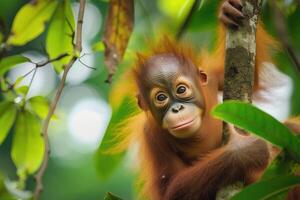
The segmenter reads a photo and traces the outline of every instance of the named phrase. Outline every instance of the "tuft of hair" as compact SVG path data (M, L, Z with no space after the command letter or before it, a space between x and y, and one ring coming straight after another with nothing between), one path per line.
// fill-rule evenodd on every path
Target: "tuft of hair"
M186 62L192 63L194 66L199 67L200 61L197 55L195 49L191 46L194 46L185 41L176 41L176 40L165 35L155 42L151 42L151 41L148 42L149 50L144 53L137 53L136 55L136 59L135 66L133 69L133 75L137 83L139 88L140 88L140 84L144 82L144 75L147 71L149 66L147 65L147 61L152 57L156 55L161 55L165 54L172 55L179 59L180 61L185 63Z

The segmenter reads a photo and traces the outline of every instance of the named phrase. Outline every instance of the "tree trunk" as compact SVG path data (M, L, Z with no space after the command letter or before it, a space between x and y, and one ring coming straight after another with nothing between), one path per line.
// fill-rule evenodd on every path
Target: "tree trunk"
M228 29L226 35L226 52L225 63L224 86L223 101L230 100L238 100L252 103L252 94L254 82L255 59L256 51L256 27L262 3L262 0L242 0L243 6L243 13L245 17L242 26L240 26L238 30L234 30ZM243 184L237 183L223 188L218 192L216 200L229 200L237 193L243 189ZM228 139L228 127L225 122L223 125L223 144L227 143Z
M255 58L256 52L256 27L258 20L260 9L261 11L262 0L243 0L243 13L245 17L241 25L238 30L234 30L228 29L226 35L226 50L225 63L224 86L223 101L230 100L238 100L246 102L252 102L252 93L254 81ZM228 137L227 127L224 123L223 130L223 143L227 143Z

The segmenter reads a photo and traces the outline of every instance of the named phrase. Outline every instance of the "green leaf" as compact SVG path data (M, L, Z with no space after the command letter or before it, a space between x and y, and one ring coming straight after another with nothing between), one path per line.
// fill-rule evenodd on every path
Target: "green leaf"
M15 90L17 93L23 96L26 96L29 90L29 87L25 85L23 86L21 86Z
M193 13L187 28L190 31L198 31L196 32L203 31L213 30L216 28L218 20L217 17L217 9L220 1L218 0L211 0L207 1L201 0L199 9L195 12Z
M2 144L10 130L15 120L16 115L17 111L16 107L15 107L14 103L5 101L0 103L0 144Z
M292 175L286 175L284 176L279 176L275 178L270 179L261 181L251 185L247 187L233 197L231 200L239 200L256 199L254 200L263 199L273 199L279 194L286 191L291 188L297 185L300 185L300 177Z
M233 124L237 126L261 137L282 148L286 149L291 154L296 154L300 158L300 140L285 126L273 117L250 104L237 101L227 101L217 106L213 109L212 114L216 117Z
M123 200L121 198L109 192L108 192L105 197L104 200Z
M28 101L33 111L42 119L46 118L47 115L49 110L49 103L47 99L43 96L37 96L30 98Z
M23 76L21 76L17 78L14 84L14 87L16 87L22 82L25 77Z
M18 169L18 173L21 174L25 172L27 174L33 174L39 167L43 159L44 153L44 149L45 147L43 139L41 135L41 121L28 111L23 111L17 116L16 126L13 138L11 155L14 162Z
M158 6L163 13L170 17L174 19L177 19L181 21L185 18L191 9L195 1L196 0L175 0L171 1L167 0L159 0L158 2Z
M3 76L5 73L18 64L24 63L27 62L31 61L27 58L23 56L19 55L16 55L12 56L6 57L1 60L0 61L0 76Z
M8 39L8 44L13 45L20 46L25 44L38 36L43 32L45 28L45 24L51 17L54 11L58 1L52 0L38 0L34 2L35 3L30 2L23 6L18 12L13 22L11 33Z
M92 48L93 51L98 52L103 52L105 50L105 46L103 42L102 41L98 41L100 42L95 43Z
M295 173L298 171L299 165L289 157L288 153L284 150L272 161L272 162L265 171L261 179L262 180L273 178L280 175L290 175Z
M57 61L52 63L55 69L58 73L62 71L64 65L68 63L71 58L73 51L73 45L72 36L74 29L74 24L75 24L71 6L70 2L68 0L64 0L59 4L57 9L49 26L49 29L47 34L46 43L46 48L49 55L52 59L64 53L67 53L71 56L67 56Z
M124 157L125 153L121 153L112 155L107 153L108 150L119 142L116 138L120 124L133 115L138 111L135 101L129 97L125 97L119 107L114 110L109 125L103 138L101 144L96 153L96 164L99 174L102 178L106 178L109 177L114 170L120 164Z

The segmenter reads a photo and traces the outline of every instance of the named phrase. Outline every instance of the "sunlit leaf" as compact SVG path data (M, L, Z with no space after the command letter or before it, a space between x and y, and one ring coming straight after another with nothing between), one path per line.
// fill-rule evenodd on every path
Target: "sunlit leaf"
M4 141L12 126L15 120L16 114L17 111L15 105L11 102L7 102L5 101L0 103L0 145Z
M109 192L108 192L105 197L104 200L123 200L121 198Z
M34 173L39 167L43 159L44 151L45 146L44 145L43 139L41 135L41 121L32 114L27 111L24 111L19 114L17 118L15 130L13 138L11 155L14 162L18 169L19 173L26 172L24 173L30 174Z
M122 0L111 0L109 4L109 10L105 25L103 41L105 45L105 63L108 69L109 75L107 81L110 82L113 74L115 73L117 66L122 59L128 43L130 37L133 29L134 13L134 0L128 0L126 1Z
M25 85L21 86L14 90L17 92L17 93L23 96L26 96L29 90L29 87Z
M181 21L184 20L184 19L191 9L195 0L175 0L171 1L167 0L159 0L158 2L158 6L161 11L166 15L172 19Z
M92 48L93 51L100 52L104 51L105 49L104 43L102 41L98 41L100 42L95 43Z
M297 185L300 185L300 177L291 175L287 175L283 176L279 176L275 178L270 179L258 182L251 185L242 190L242 191L234 196L231 200L236 200L255 199L275 199L272 197L276 196L284 191L286 191L291 188Z
M14 87L16 87L23 81L24 77L25 76L20 76L22 77L18 77L15 82L14 85Z
M72 35L74 31L74 17L72 11L71 5L69 0L64 0L60 2L50 23L49 28L47 35L46 42L46 48L50 58L55 58L67 52L69 55L59 60L51 63L54 65L56 72L60 73L63 69L63 66L68 63L70 59L73 52L73 46Z
M43 96L35 96L31 98L28 101L30 105L33 110L39 117L43 119L47 116L49 109L49 103L47 99Z
M112 172L116 169L123 159L125 154L123 153L115 154L113 155L106 153L119 142L116 138L119 132L117 131L121 122L133 115L137 112L137 108L136 104L131 98L127 97L125 97L119 107L114 110L108 127L101 143L101 144L96 153L96 158L95 156L96 161L97 169L101 177L106 178L110 176Z
M8 39L8 44L15 45L23 45L40 35L44 31L45 27L45 23L50 19L54 11L58 1L52 0L35 0L37 1L32 1L23 6L18 12L14 19L11 34Z
M212 114L216 117L233 124L237 126L261 137L282 148L286 149L289 153L298 155L300 158L300 140L285 126L273 117L250 104L237 101L227 101L217 106L213 109Z
M30 60L27 58L23 56L19 55L16 55L12 56L6 57L0 60L0 76L3 76L5 73L18 64L25 63L25 62L29 62Z

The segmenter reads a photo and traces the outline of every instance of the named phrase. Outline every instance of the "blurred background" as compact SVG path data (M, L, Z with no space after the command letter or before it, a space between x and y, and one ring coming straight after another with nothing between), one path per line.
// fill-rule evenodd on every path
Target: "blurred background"
M194 43L197 49L205 48L212 52L217 38L217 8L220 2L216 0L202 1L192 15L188 17L193 1L185 0L135 0L135 21L133 33L130 39L123 61L120 65L117 73L114 77L112 85L104 83L107 76L107 72L104 65L103 49L93 50L94 46L102 39L105 18L108 10L108 1L102 0L88 0L86 7L83 28L83 56L80 62L76 62L69 74L65 88L56 113L56 119L51 121L49 132L51 147L51 155L49 165L44 178L45 187L41 198L45 200L60 199L65 200L102 199L106 192L111 192L125 199L134 199L136 192L134 181L137 175L134 169L134 154L128 154L113 156L107 156L99 155L98 149L110 122L115 123L123 120L129 114L125 112L113 117L118 120L111 121L114 109L109 100L110 92L118 82L126 70L132 66L134 60L135 52L146 50L147 41L158 37L163 33L175 35L181 30L186 18L189 17L189 23L184 28L182 38ZM284 48L282 51L274 52L274 60L278 68L290 78L285 77L284 87L274 93L274 98L283 97L276 105L269 109L278 119L283 119L288 115L295 115L300 114L300 85L299 72L287 52ZM298 59L300 50L300 2L296 0L280 0L276 1L263 1L262 19L267 29L276 39L279 35L274 26L274 19L271 4L276 2L283 16L283 20L287 28L287 36ZM29 92L28 96L44 95L52 99L61 76L56 74L52 66L48 65L38 70ZM44 44L47 30L36 39L21 47L15 47L8 53L13 54L22 54L36 62L46 59ZM2 29L10 30L14 18L18 10L29 1L21 0L0 0L0 20ZM0 171L12 180L17 179L16 170L10 156L12 137L11 133L7 139L0 147ZM19 66L10 71L8 76L12 81L31 70L33 64L27 63ZM78 2L72 1L73 13L77 14L79 6ZM30 82L30 75L21 82L27 86ZM28 185L29 189L34 187L34 181L31 177ZM88 67L97 68L95 70Z

